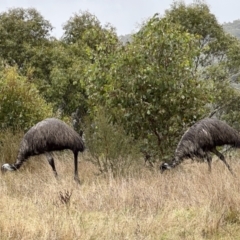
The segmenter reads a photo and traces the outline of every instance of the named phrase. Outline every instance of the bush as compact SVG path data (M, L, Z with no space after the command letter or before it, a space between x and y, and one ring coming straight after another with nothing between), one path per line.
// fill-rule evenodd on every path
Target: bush
M140 157L138 145L131 136L127 136L124 131L122 127L109 123L107 116L104 112L98 113L94 120L94 124L86 124L85 129L85 136L86 144L87 148L90 153L91 157L88 159L95 165L96 165L100 172L106 174L106 173L110 174L114 177L127 175L131 170L133 166L134 170L139 161Z
M18 128L25 130L32 126L37 122L47 117L52 115L52 108L45 101L40 95L37 89L34 84L28 81L26 77L19 75L16 68L12 67L8 67L3 70L0 73L0 129L10 128L14 130Z

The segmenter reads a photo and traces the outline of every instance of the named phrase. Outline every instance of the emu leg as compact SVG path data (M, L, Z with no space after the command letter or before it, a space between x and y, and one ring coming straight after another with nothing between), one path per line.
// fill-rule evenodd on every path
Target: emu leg
M28 159L21 158L17 158L17 160L13 165L13 166L15 169L16 170L20 168L22 166L23 162L27 160Z
M234 175L234 174L231 168L227 162L226 161L224 156L218 151L217 150L216 148L212 149L211 151L218 156L220 160L222 160L227 167L230 172Z
M80 180L78 174L78 152L74 152L74 180L78 183L80 184Z
M54 160L52 156L48 151L46 154L45 152L45 155L50 165L51 166L55 176L56 178L58 176L55 166Z
M208 168L209 172L211 172L211 168L212 158L209 154L206 154L207 164L208 162Z

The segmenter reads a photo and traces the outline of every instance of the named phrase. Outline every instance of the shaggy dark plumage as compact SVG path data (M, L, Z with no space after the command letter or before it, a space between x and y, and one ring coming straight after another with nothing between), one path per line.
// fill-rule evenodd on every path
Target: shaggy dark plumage
M211 171L211 165L212 159L209 153L211 152L217 155L225 164L231 173L233 173L230 167L226 161L224 157L216 148L217 146L230 145L239 148L240 146L240 136L238 132L234 129L224 122L216 119L206 118L196 123L185 132L178 144L175 153L174 159L169 163L163 163L160 167L161 172L165 171L164 170L173 168L182 162L184 159L197 157L202 159L206 158L209 166L209 171Z
M84 152L84 144L82 139L80 135L65 123L59 119L53 118L48 118L38 123L27 131L22 140L20 146L16 162L13 164L3 164L1 168L2 172L4 172L8 170L13 171L19 169L23 163L25 161L31 156L42 154L45 154L56 176L57 172L55 168L54 160L50 152L54 151L58 151L66 149L72 150L74 157L74 164L75 168L74 175L74 179L79 183L78 170L78 152Z

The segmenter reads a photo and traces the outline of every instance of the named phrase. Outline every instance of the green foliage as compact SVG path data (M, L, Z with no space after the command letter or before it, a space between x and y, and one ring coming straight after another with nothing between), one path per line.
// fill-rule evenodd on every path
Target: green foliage
M136 142L132 137L126 135L122 127L111 124L106 114L103 109L96 115L93 123L89 121L86 125L85 130L86 145L91 155L89 160L96 165L100 172L104 174L108 173L115 177L119 176L123 176L130 172L137 164L139 158L138 149Z
M65 31L63 36L62 38L63 42L64 42L70 45L76 43L83 46L87 47L91 49L96 50L98 45L103 42L104 42L105 36L105 32L106 34L109 30L107 29L114 29L110 26L102 27L100 22L95 15L92 14L86 11L87 12L81 12L81 10L78 14L74 14L74 16L70 18L67 22L63 27L64 31Z
M55 111L60 110L63 115L71 115L72 112L76 111L77 108L81 109L80 114L84 116L86 114L87 108L85 89L83 81L84 77L84 70L88 63L87 61L80 57L77 57L70 47L62 43L57 43L51 51L53 65L49 75L49 81L45 82L40 82L39 84L44 91L44 96L47 100L53 104Z
M174 1L170 9L165 12L165 17L169 18L172 22L177 23L179 23L186 29L191 33L195 35L199 35L203 38L209 38L209 40L215 38L222 29L221 25L219 25L215 16L211 13L209 8L207 4L203 1L193 1L195 2L187 5L182 1Z
M86 70L86 82L85 80L86 87L86 91L88 98L88 112L93 118L98 110L99 105L103 106L106 102L106 98L108 97L109 92L112 88L113 81L110 69L117 63L118 59L118 53L124 50L116 37L115 33L110 28L105 34L105 41L98 45L97 51L94 53L93 57L94 61L90 64Z
M37 122L43 119L52 115L51 106L46 103L40 96L38 91L35 86L31 83L29 83L25 77L19 75L16 68L8 67L4 71L0 72L0 121L1 123L0 128L10 128L14 130L18 128L25 130Z
M113 27L109 25L102 26L96 16L88 12L80 12L72 16L63 27L64 31L63 37L59 41L49 36L53 26L34 9L26 9L16 8L0 14L0 88L0 119L2 128L9 127L15 129L20 126L25 129L46 116L51 115L51 107L68 120L71 114L77 110L81 118L88 116L91 124L102 124L105 132L110 135L109 129L125 139L125 133L142 143L141 150L154 156L158 154L161 158L168 157L173 151L183 131L188 126L200 118L213 113L239 127L239 98L240 44L238 40L225 32L207 6L203 1L197 1L188 5L182 2L174 2L163 18L159 18L157 14L145 22L138 33L132 35L128 43L121 44ZM97 148L99 152L95 156L96 163L102 171L116 171L109 162L113 162L113 156ZM127 165L129 160L121 153L115 157L121 160L113 163L121 169L118 164ZM98 115L103 108L108 115L105 125L103 119ZM103 135L99 128L94 130L89 127L89 133ZM19 74L16 69L4 67L17 65ZM123 126L124 134L120 128L116 126ZM52 105L47 105L43 98ZM110 148L115 149L116 145ZM111 144L106 141L106 145Z
M209 89L213 95L209 100L210 111L211 111L210 115L217 114L218 117L226 119L232 122L239 121L240 115L238 114L239 110L239 93L240 95L238 84L239 82L238 77L240 69L240 42L234 37L226 33L221 25L217 21L215 16L211 13L207 4L203 1L197 1L188 5L183 2L174 2L170 10L166 11L166 17L172 22L180 24L189 32L196 36L199 52L195 60L195 66L192 71L197 71L201 79L208 83Z
M183 126L200 117L204 112L204 107L208 100L208 92L206 86L203 82L197 80L197 76L192 74L192 69L195 57L198 52L194 35L187 33L181 26L172 23L165 19L160 19L154 15L133 38L131 43L123 47L120 46L114 56L111 57L110 63L106 61L96 65L93 70L96 74L95 79L93 76L88 86L92 102L93 101L97 107L99 103L105 106L112 115L112 121L123 125L127 133L131 134L137 139L141 139L143 143L144 147L150 147L159 152L160 156L164 157L170 149L176 142L176 138ZM107 73L105 66L109 69Z
M97 33L96 30L100 30L101 29L101 25L99 20L92 14L86 11L87 12L81 12L81 11L77 14L75 13L73 17L71 17L63 27L64 31L65 31L63 37L62 36L63 41L69 44L72 44L81 41L86 44L86 40L89 45L93 46L94 39L96 39L97 35L97 34L90 35L90 33Z
M44 19L36 10L31 8L27 9L18 8L14 8L6 12L1 13L0 16L0 55L2 57L7 61L9 65L16 65L20 68L23 68L25 63L29 61L33 56L35 52L34 48L42 48L46 42L49 36L49 32L53 29L49 22Z
M175 23L181 24L184 28L188 32L198 36L197 41L199 48L199 53L196 58L195 65L195 69L207 66L212 64L216 60L220 61L224 55L227 48L227 40L225 34L221 25L217 21L216 17L210 11L209 7L205 2L201 1L197 1L193 3L188 5L183 2L174 2L170 10L166 10L166 17L171 21Z
M19 72L27 77L29 81L36 83L41 95L45 97L45 88L49 81L49 75L52 68L52 50L55 46L55 41L49 37L52 27L50 23L41 16L41 14L34 9L14 8L0 14L0 55L8 66L17 66Z
M96 56L104 55L105 58L108 57L111 46L118 41L115 31L111 26L102 27L95 16L87 12L81 12L83 13L76 14L68 20L64 27L65 31L61 42L54 42L54 48L50 49L52 65L48 80L43 82L39 81L38 85L42 89L44 89L44 97L49 101L53 103L55 110L60 110L63 115L69 115L79 109L81 117L84 117L88 111L88 95L86 91L87 79L89 76L89 70L97 57Z
M226 64L222 63L221 64L210 66L206 69L207 75L212 77L211 79L207 79L209 89L212 93L211 111L211 115L215 114L219 118L226 120L230 123L238 122L239 117L239 106L240 102L238 101L240 94L239 90L234 86L238 86L236 82L235 84L229 76L229 72L226 68Z

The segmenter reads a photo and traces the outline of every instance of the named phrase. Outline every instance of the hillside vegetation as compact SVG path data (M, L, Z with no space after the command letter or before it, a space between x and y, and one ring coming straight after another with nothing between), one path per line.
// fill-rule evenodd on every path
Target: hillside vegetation
M223 29L227 32L231 34L239 39L240 39L240 20L235 20L232 22L224 23L223 25Z
M240 94L239 90L240 62L240 42L236 37L227 34L203 1L197 1L191 4L175 1L162 17L158 14L149 17L131 37L131 41L122 43L117 35L114 27L109 24L103 26L94 14L87 12L74 13L63 26L64 34L59 40L51 36L52 26L36 9L14 8L0 14L0 164L15 162L20 142L25 132L32 126L47 117L56 117L65 121L79 132L83 130L86 150L79 158L80 186L73 181L73 157L71 152L55 153L56 165L59 177L55 178L50 166L44 156L37 156L26 161L19 171L0 174L0 239L37 239L41 240L106 239L198 239L240 239L240 200L239 195L240 179L239 153L227 158L237 177L233 177L221 161L213 160L212 173L208 173L207 163L193 162L188 160L173 170L161 175L159 171L159 163L172 159L177 143L186 129L200 119L210 116L223 120L236 129L240 129Z
M0 14L0 81L0 122L0 131L10 130L15 131L20 130L25 131L42 119L53 116L62 119L70 124L74 122L74 126L77 131L84 130L86 134L86 141L90 144L89 138L95 134L99 136L97 140L104 152L98 151L96 158L108 159L107 152L100 139L106 137L99 134L101 118L105 118L108 129L118 132L134 146L138 146L139 152L152 157L153 161L168 160L173 155L174 149L183 132L196 121L205 117L214 115L239 129L239 88L234 87L239 84L240 48L239 40L225 32L205 3L200 1L188 5L182 2L174 2L163 16L156 14L143 22L138 31L131 36L131 41L124 44L119 40L114 27L109 24L103 26L94 14L78 11L63 25L63 35L59 40L51 36L52 26L36 9L14 8Z

